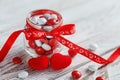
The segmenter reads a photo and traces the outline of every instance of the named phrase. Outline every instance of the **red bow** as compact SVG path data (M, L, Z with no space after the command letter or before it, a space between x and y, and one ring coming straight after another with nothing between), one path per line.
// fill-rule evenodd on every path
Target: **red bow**
M42 30L38 30L34 28L30 25L27 23L27 29L17 31L12 33L11 35L6 42L2 48L0 52L0 62L3 61L3 60L12 46L15 41L19 35L23 32L25 35L27 40L34 40L42 38L46 36L47 35L53 36L54 40L55 39L62 44L70 49L74 50L75 52L80 54L84 56L97 63L102 64L107 64L114 61L120 54L120 48L117 49L107 60L99 56L94 53L90 52L90 51L83 48L77 45L61 36L62 35L70 35L74 33L75 33L75 26L74 24L70 24L62 26L56 28L50 32L46 32Z

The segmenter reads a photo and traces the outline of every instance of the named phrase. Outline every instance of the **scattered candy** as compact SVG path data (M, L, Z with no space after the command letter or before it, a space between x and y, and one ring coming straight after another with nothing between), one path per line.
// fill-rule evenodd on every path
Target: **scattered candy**
M45 53L44 49L40 47L37 47L35 50L37 54L42 55Z
M51 50L51 46L45 43L42 45L42 48L46 51L47 51Z
M26 71L22 71L18 73L18 78L22 78L23 79L28 77L28 72Z
M89 50L91 51L95 51L98 47L98 45L96 44L93 44L89 45Z
M57 45L57 41L55 39L51 39L49 42L49 45L52 46L56 46Z
M41 25L45 25L47 22L48 21L44 18L39 18L38 20L38 24Z
M88 68L88 70L93 71L91 72L98 70L98 67L94 65L89 65Z
M72 77L72 78L77 79L78 79L83 75L77 70L72 71L72 75L71 73Z
M97 76L95 80L105 80L102 76L98 76L98 78Z
M73 57L78 54L75 52L73 51L75 50L70 49L69 48L68 52L71 57Z
M22 59L19 57L14 57L12 61L13 61L14 64L18 64L22 62Z
M44 26L43 29L44 30L48 32L52 30L54 28L51 26Z
M35 42L37 46L37 47L41 47L42 46L42 42L39 40L35 40Z

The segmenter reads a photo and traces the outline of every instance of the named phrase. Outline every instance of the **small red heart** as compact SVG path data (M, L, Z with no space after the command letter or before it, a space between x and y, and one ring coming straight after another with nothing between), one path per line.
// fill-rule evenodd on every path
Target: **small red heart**
M54 55L52 56L50 62L52 69L57 70L63 69L69 66L71 63L72 62L71 57L67 56L68 55L64 55L57 53L56 54L52 54Z
M48 68L49 62L49 60L47 56L41 56L39 57L30 59L28 62L28 65L34 69L39 70L43 70L47 68Z

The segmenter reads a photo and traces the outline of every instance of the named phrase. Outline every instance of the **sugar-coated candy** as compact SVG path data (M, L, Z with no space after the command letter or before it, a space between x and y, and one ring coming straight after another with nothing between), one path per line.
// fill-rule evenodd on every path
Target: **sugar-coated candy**
M48 19L51 15L47 13L43 15L46 17L44 18Z
M89 65L88 68L88 70L93 71L95 71L99 68L95 65Z
M55 25L56 24L56 20L54 19L50 19L47 21L47 25Z
M27 73L29 72L22 70L24 71L20 71L18 74L18 78L23 78L21 79L27 78L29 74Z
M45 53L44 49L41 47L37 47L35 50L37 54L42 55Z
M97 76L95 80L105 80L102 76L98 76L98 78Z
M73 70L71 74L73 79L79 79L82 75L78 70L74 70L74 72Z
M74 51L75 50L70 49L69 48L68 53L71 57L73 57L78 54Z
M18 64L22 62L22 59L19 57L14 57L12 61L13 61L14 64Z
M44 18L39 18L37 22L38 22L39 25L45 25L47 22L48 21Z
M51 14L51 18L57 20L57 15L53 14Z
M95 51L98 47L98 45L96 44L90 44L89 47L90 52L91 51Z
M35 42L37 46L37 47L41 47L42 46L42 42L39 40L35 40Z
M38 22L39 16L33 16L35 17L31 17L30 19L32 23L37 24Z
M45 43L44 44L43 42L42 47L45 51L47 51L51 50L51 46Z
M54 29L53 28L52 26L43 26L43 30L47 31L48 32Z
M36 41L31 40L30 39L28 43L31 48L36 48L37 46L35 42Z

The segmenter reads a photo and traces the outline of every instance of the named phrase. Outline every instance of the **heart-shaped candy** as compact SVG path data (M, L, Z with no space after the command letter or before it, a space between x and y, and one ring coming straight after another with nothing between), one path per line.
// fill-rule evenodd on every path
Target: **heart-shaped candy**
M30 59L28 62L28 65L34 69L39 70L43 70L47 68L48 68L49 62L49 60L47 56L41 56L39 57Z
M71 57L67 56L68 55L64 55L57 53L55 54L53 54L50 60L50 64L52 68L52 69L57 70L63 69L67 67L71 64L72 60Z

